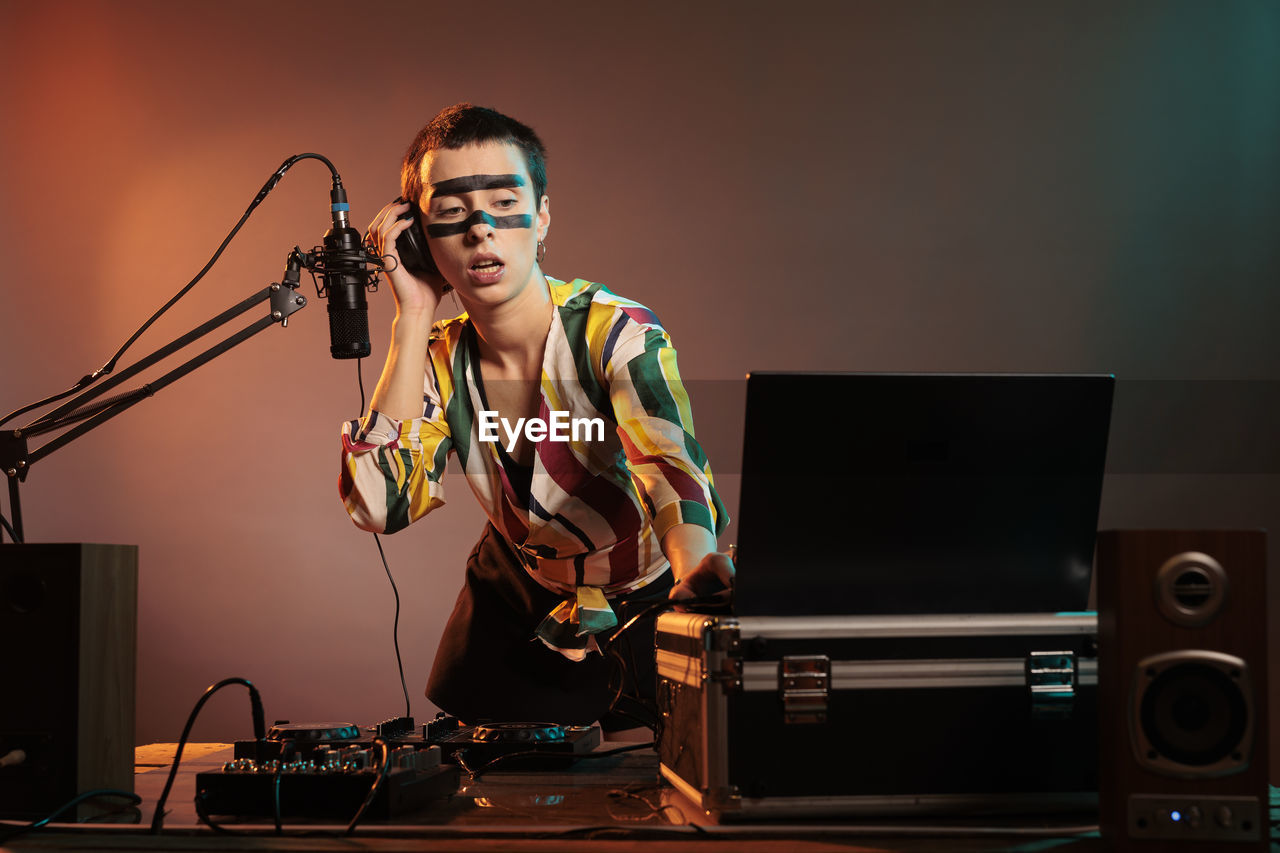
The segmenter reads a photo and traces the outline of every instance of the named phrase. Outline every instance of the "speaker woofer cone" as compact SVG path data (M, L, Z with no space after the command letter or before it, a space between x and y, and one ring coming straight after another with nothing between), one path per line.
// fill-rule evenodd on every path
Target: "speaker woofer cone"
M1135 756L1140 764L1163 774L1185 777L1222 776L1245 769L1253 730L1252 694L1246 662L1233 656L1202 650L1185 650L1162 654L1141 661L1137 668L1131 718Z

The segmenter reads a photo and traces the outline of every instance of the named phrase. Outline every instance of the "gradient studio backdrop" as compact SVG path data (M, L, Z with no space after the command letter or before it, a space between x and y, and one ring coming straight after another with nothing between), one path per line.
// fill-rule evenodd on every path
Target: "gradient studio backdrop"
M1280 8L1271 3L513 3L345 2L0 2L2 140L0 408L6 411L68 386L101 363L202 265L273 169L294 152L322 152L342 172L359 229L398 191L398 161L416 129L440 107L463 100L495 106L532 124L548 143L552 217L547 272L599 280L655 309L673 332L705 442L731 513L737 512L742 376L750 369L925 370L1114 372L1122 381L1154 380L1186 414L1202 410L1195 395L1226 388L1238 421L1200 420L1189 438L1179 417L1150 422L1176 451L1155 463L1116 459L1106 482L1100 526L1265 526L1280 532L1280 468L1273 457L1182 465L1178 453L1229 442L1280 385L1280 74ZM138 741L175 740L191 706L208 683L236 674L259 683L271 718L377 721L403 710L392 645L393 598L371 536L351 526L336 496L339 422L359 414L355 363L329 359L325 307L304 278L309 307L34 466L23 492L27 540L135 543L140 546ZM297 165L256 213L213 272L132 351L141 356L279 277L289 248L316 245L327 226L328 171L312 160ZM399 636L416 717L434 714L420 691L483 517L463 481L450 476L451 503L425 523L383 540L404 603ZM249 734L247 702L230 692L207 706L194 737L224 741ZM800 452L839 447L839 429L814 408L787 413ZM385 354L393 308L388 289L370 298L374 354L362 368L370 391ZM1272 602L1280 588L1280 542L1271 541ZM1128 448L1142 450L1144 433L1130 424Z

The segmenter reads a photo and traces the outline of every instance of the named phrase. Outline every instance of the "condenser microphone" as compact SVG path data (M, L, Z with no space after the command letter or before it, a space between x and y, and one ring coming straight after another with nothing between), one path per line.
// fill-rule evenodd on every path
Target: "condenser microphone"
M331 197L332 226L323 237L321 273L324 280L323 295L327 295L331 356L336 359L362 358L370 355L371 349L368 327L366 291L370 283L370 275L360 233L349 225L347 196L340 180L335 174Z

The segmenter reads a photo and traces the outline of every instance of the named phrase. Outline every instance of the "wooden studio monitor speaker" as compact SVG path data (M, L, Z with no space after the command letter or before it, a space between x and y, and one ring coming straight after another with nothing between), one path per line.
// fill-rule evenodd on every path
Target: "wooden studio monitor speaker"
M12 762L0 767L0 818L41 819L83 792L104 788L132 791L135 712L137 546L78 544L0 544L0 651L3 655L5 687L0 694L0 758L9 756ZM98 811L90 802L76 812L82 818ZM59 820L75 820L69 812Z
M1265 535L1262 531L1149 531L1100 532L1097 547L1097 586L1099 619L1100 823L1111 850L1266 850L1268 845L1268 751Z

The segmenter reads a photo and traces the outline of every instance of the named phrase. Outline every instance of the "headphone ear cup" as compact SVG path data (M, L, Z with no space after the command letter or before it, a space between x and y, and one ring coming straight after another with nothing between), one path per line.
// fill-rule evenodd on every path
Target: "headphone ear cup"
M397 251L406 270L416 276L439 275L438 269L432 258L422 226L419 212L416 206L411 206L410 210L398 218L403 219L412 219L414 223L397 237L396 244ZM453 288L446 284L446 292Z

